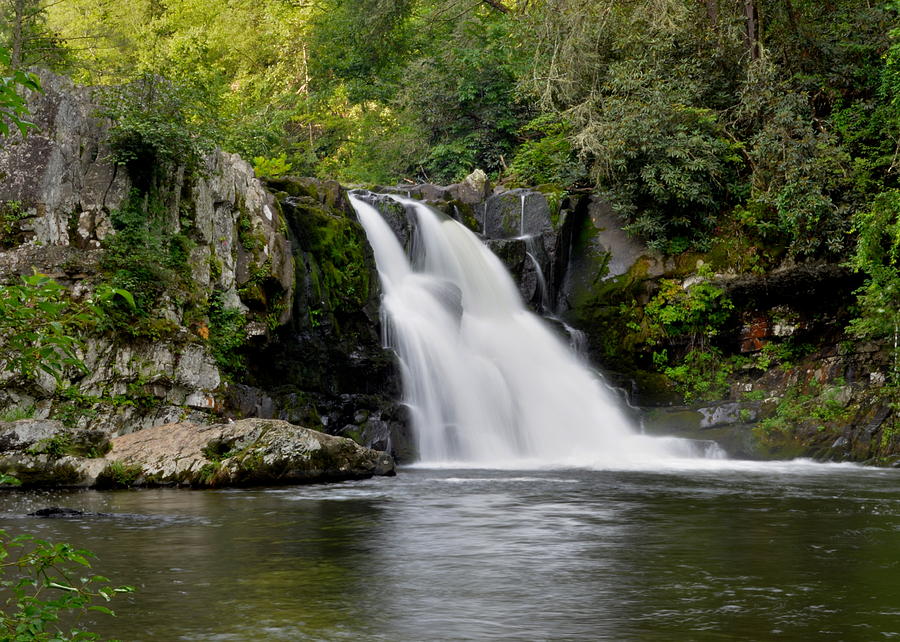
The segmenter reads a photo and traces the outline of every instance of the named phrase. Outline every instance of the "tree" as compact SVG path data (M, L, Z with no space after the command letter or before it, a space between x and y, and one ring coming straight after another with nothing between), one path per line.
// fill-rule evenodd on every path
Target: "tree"
M38 65L48 67L58 67L63 64L66 58L66 48L56 33L49 29L46 24L45 3L40 0L0 0L0 44L9 48L12 67L18 69Z

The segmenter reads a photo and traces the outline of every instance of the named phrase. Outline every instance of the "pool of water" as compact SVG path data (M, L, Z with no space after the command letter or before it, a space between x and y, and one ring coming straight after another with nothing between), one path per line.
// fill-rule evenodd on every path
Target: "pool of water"
M730 463L652 471L403 469L397 477L330 485L261 489L202 491L176 490L9 492L0 496L0 528L73 543L96 552L95 570L119 583L136 585L137 593L116 599L117 618L99 618L93 630L125 640L661 640L875 640L900 638L900 471L795 463L770 465ZM55 504L112 516L54 520L25 517L32 510Z

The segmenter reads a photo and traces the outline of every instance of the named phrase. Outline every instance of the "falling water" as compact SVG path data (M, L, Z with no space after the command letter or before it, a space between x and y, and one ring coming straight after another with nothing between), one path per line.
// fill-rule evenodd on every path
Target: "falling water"
M524 240L526 248L526 257L531 261L534 268L541 299L541 312L547 313L551 312L551 304L547 282L540 264L536 257L537 251L534 236L527 235L521 238Z
M645 465L661 458L702 456L710 445L673 438L651 438L636 434L612 395L539 317L526 309L504 265L466 227L418 202L397 197L415 218L416 235L411 262L387 223L375 208L351 194L350 198L371 243L383 289L382 315L386 344L396 351L420 459L427 463L491 466L576 465L602 467Z

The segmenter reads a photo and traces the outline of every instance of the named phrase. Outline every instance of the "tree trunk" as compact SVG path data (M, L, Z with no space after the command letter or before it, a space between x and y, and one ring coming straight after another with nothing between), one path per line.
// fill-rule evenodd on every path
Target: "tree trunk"
M11 64L14 69L18 69L22 66L24 49L26 10L26 0L14 0L12 32L11 37L10 50Z
M750 55L751 60L757 60L760 56L760 47L759 18L755 0L743 0L744 5L745 31L747 49Z
M482 0L484 4L486 4L494 9L499 11L503 13L509 13L509 9L502 4L500 0Z
M718 0L704 0L707 14L710 24L713 30L717 30L718 24Z

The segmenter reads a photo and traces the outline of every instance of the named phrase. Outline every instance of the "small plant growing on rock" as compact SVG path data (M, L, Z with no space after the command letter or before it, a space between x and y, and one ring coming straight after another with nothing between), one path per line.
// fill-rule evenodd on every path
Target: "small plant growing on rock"
M137 465L132 465L119 461L113 461L98 475L97 482L97 488L127 488L133 486L143 472L142 468Z

